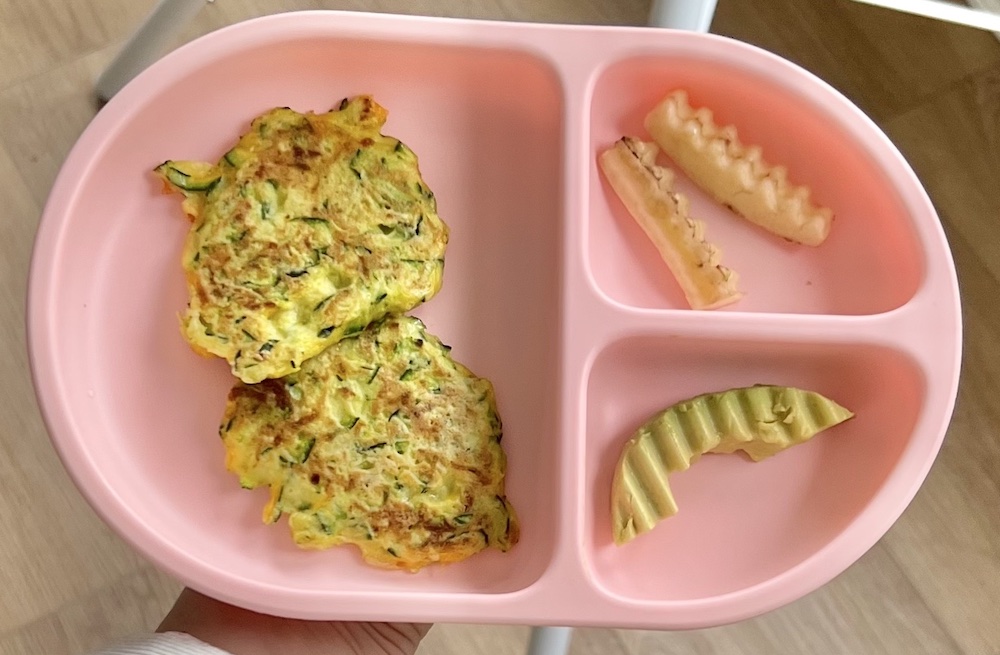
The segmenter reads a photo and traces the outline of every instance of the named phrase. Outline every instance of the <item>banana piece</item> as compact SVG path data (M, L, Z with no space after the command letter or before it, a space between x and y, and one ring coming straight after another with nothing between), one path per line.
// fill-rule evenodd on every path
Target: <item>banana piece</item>
M653 242L681 287L691 307L695 309L713 309L736 301L742 296L737 287L737 274L720 263L721 252L715 246L705 240L705 224L690 217L688 199L673 190L674 172L654 164L658 149L656 145L628 137L624 137L599 156L600 166L610 184L629 212Z
M728 453L743 450L755 461L760 461L792 446L807 441L817 433L852 418L855 414L818 393L790 387L758 385L698 396L672 406L652 417L625 443L612 483L612 526L615 543L620 545L653 528L658 522L675 514L677 507L667 481L669 473L685 470L705 452Z
M811 201L809 188L788 183L786 167L769 165L763 158L760 147L741 145L735 126L718 127L709 108L693 109L688 102L687 94L681 89L670 94L648 114L645 120L645 128L660 147L694 182L717 200L748 220L779 236L808 246L818 246L828 237L834 214L829 208L815 206Z

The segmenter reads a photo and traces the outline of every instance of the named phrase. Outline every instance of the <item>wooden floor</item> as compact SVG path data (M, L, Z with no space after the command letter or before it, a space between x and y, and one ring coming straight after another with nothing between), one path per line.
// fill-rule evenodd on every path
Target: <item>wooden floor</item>
M1000 334L1000 43L992 35L839 0L721 0L712 30L763 46L805 66L850 97L882 126L915 167L941 213L956 256L963 291L966 326L965 368L956 415L940 458L915 501L889 534L859 562L819 592L761 618L718 629L674 634L591 629L576 631L572 652L581 655L750 653L755 654L934 654L997 655L1000 649ZM96 110L91 94L93 80L155 0L0 0L0 288L0 643L2 655L82 653L123 635L155 626L179 589L107 530L76 493L51 448L34 404L24 347L23 294L31 244L39 213L63 157ZM648 0L316 0L220 0L206 7L177 43L253 15L292 9L324 7L577 23L643 24ZM443 626L434 628L421 654L512 654L523 652L529 632L523 627Z

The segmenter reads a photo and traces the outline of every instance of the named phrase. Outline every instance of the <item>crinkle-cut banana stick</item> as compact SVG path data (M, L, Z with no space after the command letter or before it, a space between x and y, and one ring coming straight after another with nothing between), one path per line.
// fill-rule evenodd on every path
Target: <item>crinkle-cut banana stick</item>
M818 246L828 237L834 215L830 209L816 206L811 202L809 188L788 183L786 167L769 165L763 158L760 147L741 145L735 125L720 127L715 124L711 110L704 108L695 110L689 105L686 91L678 90L671 93L646 116L645 126L652 138L663 150L699 187L746 219L784 238L810 246Z
M670 407L651 418L625 443L612 483L612 526L615 543L620 545L653 528L660 521L677 513L677 507L667 481L669 473L685 470L704 453L731 453L742 449L756 462L809 439L816 434L855 416L852 412L818 393L790 387L758 385L698 396Z
M720 263L721 252L716 247L705 240L704 224L690 216L688 199L673 190L674 172L654 164L658 149L654 144L624 137L600 155L599 161L606 178L629 212L652 241L680 285L691 307L697 309L713 309L736 301L741 295L737 288L737 274Z

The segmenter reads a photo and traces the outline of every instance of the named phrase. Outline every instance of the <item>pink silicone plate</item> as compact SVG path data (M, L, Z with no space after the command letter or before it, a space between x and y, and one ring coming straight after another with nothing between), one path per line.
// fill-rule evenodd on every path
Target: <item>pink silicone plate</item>
M147 70L100 112L71 152L53 190L39 229L30 280L29 337L38 397L54 442L78 486L104 519L148 557L189 585L227 601L273 614L320 619L459 621L678 628L715 625L760 613L798 598L844 570L883 535L917 491L940 446L956 396L960 348L959 298L952 260L935 211L906 162L870 120L827 85L786 61L749 46L714 36L649 29L554 26L315 12L274 16L226 28L176 51ZM162 195L150 169L167 158L215 160L226 151L254 116L276 105L321 112L361 92L371 94L391 111L386 131L410 144L452 230L443 291L417 312L464 363L496 384L509 458L508 492L522 519L522 542L508 554L488 551L465 562L412 575L369 568L350 547L315 553L295 548L284 525L264 526L259 519L266 491L245 492L225 469L217 425L231 379L225 363L196 357L179 336L177 317L187 299L178 256L187 227L176 197ZM596 166L597 153L624 133L642 136L642 115L676 86L729 122L837 212L833 234L820 249L793 247L736 219L683 179L678 183L743 281L746 298L722 312L691 312L655 250L610 192ZM707 457L671 481L682 511L652 532L619 549L611 541L608 498L612 471L625 438L655 411L694 394L760 382L806 387L829 395L857 412L857 419L759 465L735 456Z

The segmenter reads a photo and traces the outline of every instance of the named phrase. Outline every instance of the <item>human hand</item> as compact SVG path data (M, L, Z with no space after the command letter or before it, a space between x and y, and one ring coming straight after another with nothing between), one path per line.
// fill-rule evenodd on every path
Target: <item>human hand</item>
M305 621L280 618L259 614L215 600L189 589L185 589L156 632L183 632L211 645L237 655L413 655L420 641L430 628L428 624L345 622Z

